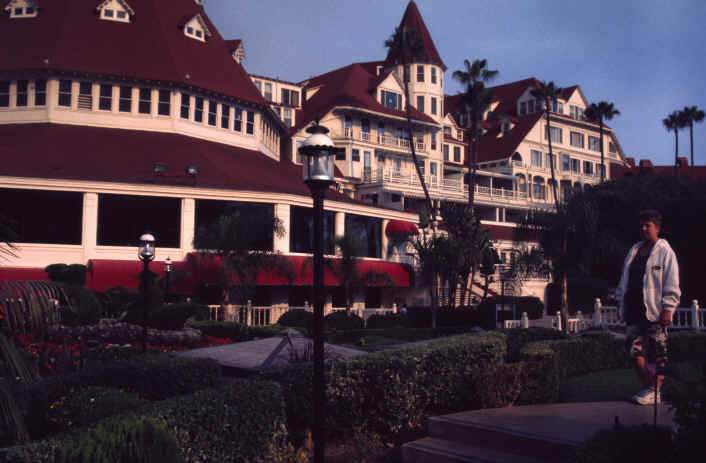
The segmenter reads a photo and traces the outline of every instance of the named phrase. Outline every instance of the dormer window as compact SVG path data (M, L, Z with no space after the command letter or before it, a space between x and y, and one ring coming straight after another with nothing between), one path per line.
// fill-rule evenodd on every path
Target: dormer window
M129 23L132 15L134 17L134 10L123 0L106 0L99 5L96 9L99 15L100 19Z
M207 37L211 36L210 30L209 30L200 14L195 16L184 24L184 34L188 37L204 42Z
M30 0L13 0L9 2L5 8L5 11L9 12L11 18L27 18L36 17L38 14L38 10L37 6L35 2Z

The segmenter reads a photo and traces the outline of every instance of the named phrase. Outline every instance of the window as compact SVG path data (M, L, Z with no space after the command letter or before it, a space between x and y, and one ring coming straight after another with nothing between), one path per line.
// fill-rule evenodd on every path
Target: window
M132 94L132 87L122 86L120 87L119 102L119 112L131 112Z
M262 92L262 82L258 80L255 80L254 82L256 87L261 94Z
M392 109L401 110L402 108L402 95L389 91L381 90L381 104Z
M418 65L417 68L417 82L424 82L424 66L422 65Z
M579 107L574 105L570 105L570 117L572 118L581 120L584 119L584 108Z
M108 18L113 18L114 16L114 10L105 8L103 10L103 17Z
M244 111L240 108L236 107L235 109L234 116L234 123L233 130L239 132L243 131L242 130L242 111Z
M370 141L370 124L369 120L365 119L361 119L361 139L365 141Z
M583 166L584 175L585 174L591 176L593 175L593 163L589 161L584 161Z
M15 7L11 9L8 7L6 11L9 10L11 18L24 18L33 17L37 16L37 11L35 7L30 5L22 7L22 6ZM25 3L27 2L22 2Z
M530 100L527 102L528 106L528 113L532 113L535 112L535 102L534 100Z
M561 162L562 162L561 166L561 170L567 173L570 169L570 159L569 155L565 154L561 154Z
M449 145L447 144L443 144L442 147L444 161L448 161L450 160L449 155Z
M534 183L533 186L533 198L540 199L546 199L545 196L545 185L538 183Z
M35 81L35 103L34 101L35 106L44 106L46 103L46 80L43 79Z
M340 160L345 161L346 159L346 151L345 149L335 153L335 160Z
M2 81L0 84L0 107L9 107L10 81Z
M151 230L164 248L178 248L180 244L181 198L155 197L127 195L99 194L98 199L98 220L97 245L122 246L136 246L140 234L147 230Z
M158 101L158 114L167 116L170 115L170 110L171 112L170 106L171 92L168 90L159 90Z
M401 166L402 162L400 158L395 158L393 161L393 170L397 173L399 174L401 170Z
M535 167L542 167L542 152L540 151L535 150L531 150L531 158L532 166Z
M545 160L545 166L551 168L552 164L555 169L557 168L557 158L555 154L552 154L546 153Z
M574 173L578 174L580 171L580 161L577 159L572 158L571 161L571 172Z
M190 115L190 96L187 94L181 93L181 102L180 117L184 119L189 119Z
M221 122L221 128L228 129L229 127L230 113L231 107L228 105L222 105Z
M204 99L201 97L195 97L195 104L194 121L199 122L203 122L203 117Z
M209 106L208 111L208 124L212 126L216 126L217 107L217 103L213 100L209 100L208 103Z
M358 149L352 149L352 161L356 162L360 162L360 153Z
M72 81L68 80L60 80L59 84L58 105L60 106L71 107L72 93Z
M617 149L616 145L612 142L609 142L609 152L612 153L617 153Z
M92 110L92 84L89 82L80 82L79 88L78 103L78 109Z
M588 144L589 150L600 152L601 150L600 142L600 138L591 136L589 136L588 139Z
M0 202L3 206L2 214L13 222L13 228L18 236L14 241L20 243L36 243L69 244L80 245L82 232L83 194L79 192L73 192L38 190L6 189L2 188L0 192Z
M551 126L549 127L551 134L551 141L555 143L562 143L562 129L558 127ZM547 131L545 131L545 139L547 139Z
M436 84L437 82L437 69L433 66L431 66L431 82L432 84Z
M293 126L292 125L292 112L291 108L283 108L283 120L285 124L289 127Z
M253 134L254 132L254 125L255 113L252 111L247 111L246 132L248 134Z
M100 14L100 18L107 20L123 22L129 22L129 17L127 11L123 10L121 6L118 6L119 9L109 8L102 8Z
M435 162L430 162L430 175L435 177L436 175L437 177L437 163Z
M18 80L17 83L16 106L20 107L21 106L27 106L27 100L28 80Z
M379 123L377 128L378 134L378 143L384 143L385 141L385 126L383 123Z
M299 91L282 88L281 91L281 103L285 105L298 106L299 102Z
M527 113L527 102L524 102L520 103L520 110L519 114L522 115L528 114Z
M264 82L264 95L265 99L269 102L272 101L272 83L268 82Z
M552 104L552 111L556 113L563 114L564 110L563 112L564 103L557 100L555 100Z
M424 96L420 95L418 96L417 97L417 110L423 113L424 111Z
M106 111L112 111L112 85L106 84L101 84L99 92L99 109Z
M344 233L353 235L357 237L360 243L360 253L359 257L366 257L381 258L382 245L382 219L351 214L345 214Z
M141 114L151 114L151 101L152 97L151 93L151 89L147 88L140 88L139 93L139 99L138 112Z
M433 132L431 134L431 150L433 151L437 149L437 139L436 134L437 133Z
M461 161L461 148L458 146L454 146L454 151L453 149L454 157L454 162L460 163Z
M437 113L437 100L435 97L431 97L431 114L436 115Z
M345 116L344 121L344 136L348 137L352 137L352 120L351 116Z
M584 135L581 133L572 131L571 133L570 131L570 142L571 146L572 146L580 148L584 148Z
M290 226L288 231L290 243L290 249L292 252L311 253L315 246L313 224L313 209L304 207L292 206L290 209ZM325 254L334 254L334 248L333 243L334 233L335 213L331 211L324 211L323 224L324 232Z

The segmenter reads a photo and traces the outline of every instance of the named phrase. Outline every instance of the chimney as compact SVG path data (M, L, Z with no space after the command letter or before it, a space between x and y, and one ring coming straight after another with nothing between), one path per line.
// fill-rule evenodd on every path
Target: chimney
M679 157L678 160L679 163L679 167L687 167L689 166L688 159L687 157Z
M635 167L635 159L632 157L627 157L626 160L627 164L628 162L629 167Z
M643 159L639 161L639 165L640 169L643 169L652 168L653 166L650 160L646 159Z

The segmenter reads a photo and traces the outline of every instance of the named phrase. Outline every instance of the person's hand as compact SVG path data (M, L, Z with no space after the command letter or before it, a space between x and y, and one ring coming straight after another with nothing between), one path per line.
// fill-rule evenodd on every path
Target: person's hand
M672 323L672 319L673 313L670 311L663 311L661 315L660 320L659 322L661 326L665 327L671 324Z

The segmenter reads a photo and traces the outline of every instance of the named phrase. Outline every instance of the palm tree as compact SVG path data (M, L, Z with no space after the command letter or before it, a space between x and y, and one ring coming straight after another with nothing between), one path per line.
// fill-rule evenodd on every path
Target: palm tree
M664 127L669 131L673 130L675 137L675 160L674 169L675 177L678 177L679 173L678 172L678 130L686 126L686 122L681 112L677 111L673 111L669 116L662 121Z
M476 59L471 63L466 59L464 63L465 71L457 70L451 76L465 86L465 90L462 94L462 101L469 119L470 133L467 152L467 162L470 174L469 183L469 204L472 208L474 202L475 175L478 158L478 140L479 136L478 125L480 120L492 101L493 93L491 89L485 87L486 83L492 81L498 74L498 70L488 70L486 59Z
M615 116L620 115L620 111L614 108L614 104L605 101L601 101L598 103L591 103L585 112L585 115L588 119L599 123L600 142L601 160L601 175L600 179L601 183L605 180L604 146L603 138L604 128L604 120L609 121Z
M698 123L703 122L705 115L704 111L700 110L695 106L690 107L686 106L681 113L682 113L684 119L687 123L689 127L690 131L690 144L691 152L690 150L691 158L690 156L691 166L691 176L693 179L694 173L694 162L693 139L693 126L695 122Z
M421 40L417 35L415 30L405 26L401 26L396 28L391 37L384 42L385 47L389 50L388 55L398 57L399 62L394 64L402 64L403 83L406 105L405 105L407 128L407 134L411 153L415 168L427 202L433 223L436 223L436 216L435 209L419 166L412 134L412 121L409 89L410 71L409 67L413 59L422 55L424 50L423 44Z

